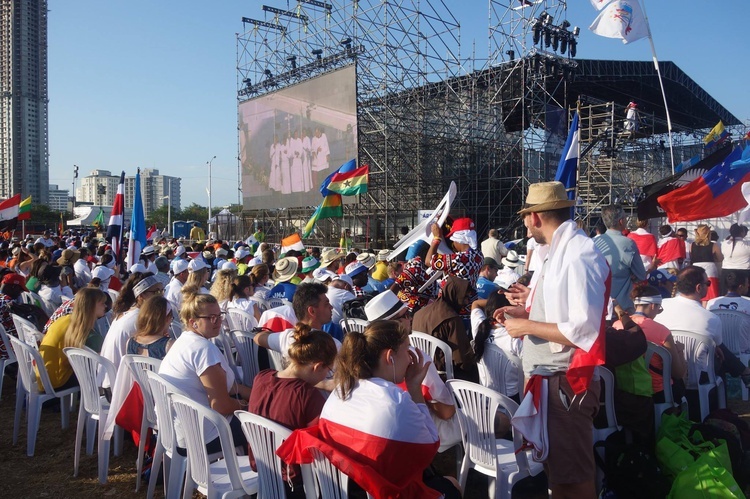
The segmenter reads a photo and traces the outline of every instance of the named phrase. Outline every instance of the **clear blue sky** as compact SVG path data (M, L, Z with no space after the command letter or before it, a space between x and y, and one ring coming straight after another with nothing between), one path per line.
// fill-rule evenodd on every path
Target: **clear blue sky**
M95 168L134 174L137 167L156 168L163 174L182 177L182 204L207 204L207 162L213 155L213 205L219 206L237 202L236 59L235 33L242 30L241 16L263 19L262 4L293 9L297 3L275 0L162 1L147 0L49 0L49 83L50 183L71 189L73 164L80 165L82 177ZM645 0L659 60L674 62L741 120L750 120L750 99L744 35L750 12L750 3L745 0L707 4L703 2L673 2ZM602 38L587 31L596 14L587 0L570 0L567 18L581 29L578 58L650 60L649 41L643 40L625 46L618 40ZM488 2L480 0L444 0L461 24L462 57L471 53L471 40L476 40L477 52L487 52Z

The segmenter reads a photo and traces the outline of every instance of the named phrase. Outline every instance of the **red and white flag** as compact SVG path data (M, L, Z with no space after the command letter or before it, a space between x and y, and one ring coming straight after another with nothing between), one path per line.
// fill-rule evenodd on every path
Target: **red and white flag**
M268 329L277 333L294 328L298 321L291 305L286 305L270 309L263 312L258 323L259 327Z
M123 170L118 187L114 203L108 224L106 238L110 243L115 260L119 263L121 259L120 247L122 238L124 207L124 191L125 173Z
M0 230L5 231L12 231L16 229L19 213L19 205L21 201L21 194L17 194L6 200L1 202L0 203Z
M620 38L625 44L633 42L645 37L650 37L650 32L649 27L638 0L614 0L605 6L591 25L589 29L598 35L611 38Z

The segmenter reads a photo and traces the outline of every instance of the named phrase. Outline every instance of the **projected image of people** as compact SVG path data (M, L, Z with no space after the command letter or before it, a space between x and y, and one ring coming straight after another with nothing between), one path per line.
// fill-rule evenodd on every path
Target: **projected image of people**
M352 66L240 103L238 113L238 123L244 204L247 209L310 206L319 204L321 198L319 186L327 176L349 160L356 159L356 107L355 74Z

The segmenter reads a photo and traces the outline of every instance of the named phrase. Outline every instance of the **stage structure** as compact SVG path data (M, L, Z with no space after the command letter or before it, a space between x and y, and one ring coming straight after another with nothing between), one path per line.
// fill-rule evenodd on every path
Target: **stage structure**
M530 183L553 178L566 136L571 108L581 102L582 148L590 146L582 160L578 216L585 224L595 219L601 206L617 200L631 207L642 179L663 177L671 168L668 150L663 149L666 133L660 96L654 97L655 73L652 63L577 60L579 29L568 19L564 1L519 2L515 0L488 0L488 43L486 55L462 55L460 26L443 2L423 0L400 1L333 1L302 0L265 5L255 17L242 18L244 31L237 36L237 88L240 108L263 98L274 99L288 89L299 94L303 86L352 68L356 76L356 153L359 164L370 165L369 192L345 207L345 218L319 222L311 244L336 246L341 227L352 227L358 246L391 247L401 226L412 227L419 223L418 212L434 208L454 180L459 190L451 215L475 218L480 239L491 227L506 229L506 238L523 235L518 212ZM740 123L672 63L662 63L675 130L675 161L680 162L700 152L699 141L720 118L729 126ZM271 242L302 228L313 211L312 197L290 195L277 206L259 203L244 186L245 218L263 224ZM626 103L638 100L643 124L637 133L622 135ZM266 142L243 144L237 157L247 157L246 147L259 147L268 156ZM253 165L240 159L240 174L244 183ZM295 124L315 118L296 111Z

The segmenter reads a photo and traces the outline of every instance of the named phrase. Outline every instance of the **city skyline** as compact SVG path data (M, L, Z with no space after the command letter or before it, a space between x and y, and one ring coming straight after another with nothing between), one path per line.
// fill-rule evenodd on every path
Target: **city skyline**
M137 167L159 169L163 174L182 178L182 205L207 205L208 162L214 155L212 204L219 206L238 203L237 170L236 32L242 31L241 16L264 19L260 1L244 2L230 0L212 6L192 0L180 3L180 10L143 1L104 3L82 0L67 2L50 2L49 24L50 106L50 183L71 188L74 163L84 172L102 169L134 175ZM717 51L731 52L738 44L742 21L750 11L750 5L738 5L732 10L674 10L665 5L647 5L656 48L661 61L673 61L740 120L750 119L750 98L741 87L748 70L740 65L716 56ZM582 28L577 58L649 60L651 55L647 39L625 46L620 41L598 37L587 30L596 13L588 2L578 2L567 9L569 22ZM475 52L479 67L487 44L487 3L474 0L452 13L462 25L462 59ZM294 9L296 2L265 2L280 8Z

